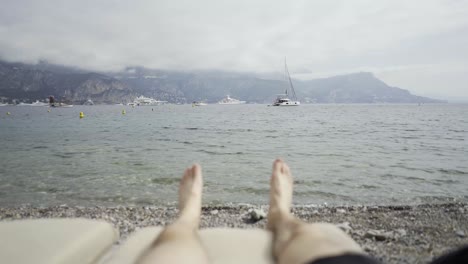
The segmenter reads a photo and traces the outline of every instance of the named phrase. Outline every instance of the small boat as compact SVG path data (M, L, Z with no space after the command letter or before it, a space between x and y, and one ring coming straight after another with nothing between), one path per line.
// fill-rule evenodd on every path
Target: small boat
M245 104L246 102L247 101L242 101L232 98L228 95L227 96L218 102L218 104L228 105L239 104Z
M291 80L288 68L286 62L286 58L285 61L285 81L288 82L288 86L286 89L284 94L278 94L276 99L273 103L272 106L298 106L301 104L300 103L297 99L297 97ZM288 90L291 90L291 95L293 99L292 101L289 97Z
M64 103L62 102L56 102L54 96L50 96L49 99L49 106L52 107L61 107L68 108L73 107L73 105Z
M208 104L199 101L195 101L193 102L192 103L192 107L197 106L205 106Z
M50 104L48 105L51 107L58 107L69 108L74 106L72 105L67 104L63 103L56 103L58 102Z

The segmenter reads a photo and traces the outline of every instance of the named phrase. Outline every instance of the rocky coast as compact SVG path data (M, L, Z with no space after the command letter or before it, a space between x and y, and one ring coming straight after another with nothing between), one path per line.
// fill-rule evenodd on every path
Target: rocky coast
M292 210L293 214L307 222L329 222L337 225L355 239L367 253L385 263L426 263L438 256L468 243L468 203L453 202L442 204L427 204L408 206L304 206L295 206ZM174 207L84 207L63 205L52 207L33 207L27 206L11 208L0 208L0 221L7 221L30 218L70 218L75 217L104 220L113 224L120 232L121 242L132 232L143 227L157 225L166 225L172 222L177 216L178 210ZM201 222L201 228L218 227L247 228L265 228L266 224L265 216L268 211L268 206L243 205L213 206L204 207Z

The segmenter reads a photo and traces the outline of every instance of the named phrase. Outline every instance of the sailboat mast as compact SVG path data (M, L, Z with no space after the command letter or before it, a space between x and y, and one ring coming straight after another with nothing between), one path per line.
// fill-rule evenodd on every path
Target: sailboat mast
M285 60L285 70L288 78L292 93L293 96L295 101L297 101L297 97L293 86L291 78L289 72L286 61L286 57Z

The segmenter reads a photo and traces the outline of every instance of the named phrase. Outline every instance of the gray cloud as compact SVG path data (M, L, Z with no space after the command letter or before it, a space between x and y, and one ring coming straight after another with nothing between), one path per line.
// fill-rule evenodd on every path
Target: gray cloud
M456 96L468 97L468 23L468 1L422 1L358 0L354 1L334 0L325 1L225 0L177 0L151 0L143 1L95 0L74 1L56 0L43 1L25 0L3 0L0 12L0 56L7 60L30 62L45 59L51 62L100 70L118 70L130 65L140 65L153 68L172 69L215 69L263 72L281 71L283 57L287 56L292 75L297 78L312 78L364 70L370 70L389 84L408 89L421 95L445 97Z

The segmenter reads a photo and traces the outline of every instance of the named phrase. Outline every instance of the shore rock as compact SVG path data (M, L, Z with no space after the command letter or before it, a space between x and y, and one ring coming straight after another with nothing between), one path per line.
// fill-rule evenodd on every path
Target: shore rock
M259 209L253 209L250 213L251 220L256 221L258 221L262 219L266 218L267 215L266 214L263 210Z

